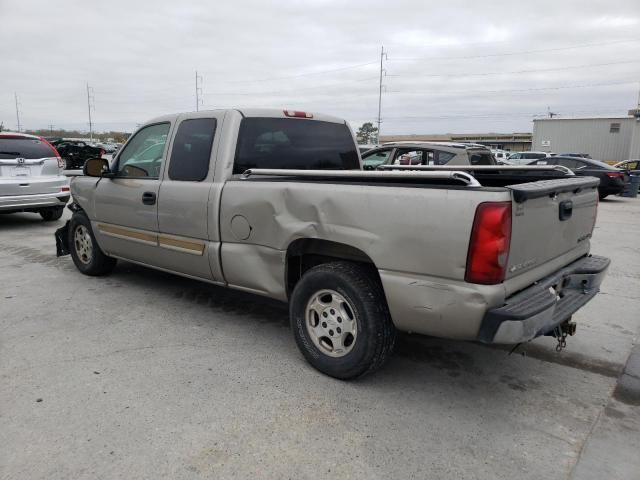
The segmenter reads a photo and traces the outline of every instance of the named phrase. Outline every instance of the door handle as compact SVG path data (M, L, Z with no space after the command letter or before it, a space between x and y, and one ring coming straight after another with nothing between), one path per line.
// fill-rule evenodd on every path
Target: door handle
M144 192L142 196L142 203L146 205L154 205L156 202L156 194L153 192Z

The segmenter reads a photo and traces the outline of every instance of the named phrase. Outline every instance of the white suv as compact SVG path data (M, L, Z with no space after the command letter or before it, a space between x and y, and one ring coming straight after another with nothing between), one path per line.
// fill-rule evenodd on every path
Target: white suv
M514 164L519 165L525 165L530 163L534 160L538 160L555 155L549 152L535 151L525 151L523 152L512 153L508 158L508 161Z
M57 220L62 216L63 210L70 197L69 180L62 173L64 164L55 148L42 137L20 133L6 132L0 132L0 213L29 212L39 213L45 221Z

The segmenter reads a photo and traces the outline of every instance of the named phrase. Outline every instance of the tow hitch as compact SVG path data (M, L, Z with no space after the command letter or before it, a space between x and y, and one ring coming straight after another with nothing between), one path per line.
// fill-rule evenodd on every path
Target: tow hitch
M566 346L566 340L567 336L572 336L575 334L577 325L569 319L556 327L550 332L546 335L550 335L556 338L557 344L555 350L560 353Z

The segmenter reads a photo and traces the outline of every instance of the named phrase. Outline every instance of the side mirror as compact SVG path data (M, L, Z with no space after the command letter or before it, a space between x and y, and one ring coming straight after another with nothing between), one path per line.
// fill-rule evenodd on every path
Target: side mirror
M109 172L109 164L107 160L102 158L91 158L86 161L83 167L83 173L85 176L98 177L102 177L104 174Z

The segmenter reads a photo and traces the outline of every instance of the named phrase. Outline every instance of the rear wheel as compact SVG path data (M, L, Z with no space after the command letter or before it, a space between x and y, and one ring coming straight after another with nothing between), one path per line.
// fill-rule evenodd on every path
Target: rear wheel
M63 214L64 206L54 207L44 208L39 211L39 213L44 221L54 221L60 219Z
M296 286L291 297L290 310L290 320L297 345L309 363L321 372L339 379L351 379L377 370L388 360L395 344L395 333L382 288L373 268L355 263L337 262L317 266L306 272Z
M89 219L83 213L74 213L71 222L69 230L69 250L75 265L82 273L92 276L100 276L110 274L116 264L117 260L106 255L102 252L96 241L92 231Z

